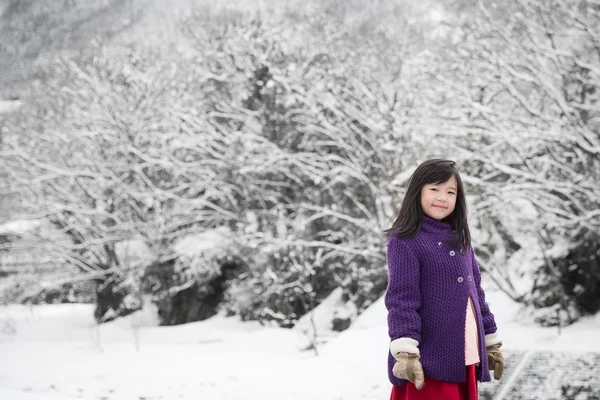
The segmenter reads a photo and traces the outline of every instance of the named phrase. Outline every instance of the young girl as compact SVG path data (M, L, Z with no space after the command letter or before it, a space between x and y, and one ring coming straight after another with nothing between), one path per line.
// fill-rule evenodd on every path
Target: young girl
M481 275L470 240L464 189L460 176L453 161L438 159L432 159L420 164L411 177L403 203L391 228L387 232L387 258L389 278L385 301L388 312L388 325L391 342L388 357L388 374L392 387L391 400L440 399L446 400L465 399L477 399L477 380L482 382L491 381L489 370L494 370L494 379L500 379L504 366L504 359L499 349L502 344L498 335L494 317L485 300L485 295L480 285Z

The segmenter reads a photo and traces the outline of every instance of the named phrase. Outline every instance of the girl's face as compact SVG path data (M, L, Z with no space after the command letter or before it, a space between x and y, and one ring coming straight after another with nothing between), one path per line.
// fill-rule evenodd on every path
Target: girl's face
M454 211L457 195L457 181L453 176L447 181L440 184L425 184L421 190L421 207L425 215L437 220L441 220L447 217Z

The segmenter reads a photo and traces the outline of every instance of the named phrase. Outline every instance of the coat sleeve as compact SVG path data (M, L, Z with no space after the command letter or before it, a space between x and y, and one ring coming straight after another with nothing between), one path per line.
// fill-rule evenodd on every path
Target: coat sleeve
M472 263L474 280L476 285L479 304L482 316L485 336L487 346L494 344L500 341L497 332L497 328L494 316L485 300L485 293L481 286L481 272L473 248L471 248Z
M397 238L392 234L388 240L386 254L388 269L388 284L385 296L385 304L388 311L388 325L389 335L392 342L392 353L395 354L394 348L400 351L419 352L416 348L421 339L421 323L418 311L421 305L421 297L419 281L420 277L420 264L414 252L404 240Z

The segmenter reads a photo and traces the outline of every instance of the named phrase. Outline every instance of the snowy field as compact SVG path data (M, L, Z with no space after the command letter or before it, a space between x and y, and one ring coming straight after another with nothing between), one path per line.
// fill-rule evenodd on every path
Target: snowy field
M325 335L326 341L318 347L318 355L312 350L303 350L308 337L298 329L268 328L254 322L241 322L236 319L217 316L205 321L172 327L158 327L151 308L107 324L96 325L92 316L93 306L84 304L33 306L7 306L0 309L0 400L133 399L194 399L209 400L234 399L257 400L294 399L329 400L388 399L390 390L385 368L387 351L386 312L381 298L356 320L350 329L340 334ZM487 383L480 386L482 397L513 399L561 399L561 376L555 374L570 365L585 368L585 372L577 371L577 377L594 390L598 385L600 354L600 316L583 320L562 330L542 328L515 319L517 307L498 292L489 292L488 299L504 339L508 368L501 384ZM518 394L519 387L525 387L525 394ZM575 371L567 371L571 382ZM577 398L597 398L584 395Z

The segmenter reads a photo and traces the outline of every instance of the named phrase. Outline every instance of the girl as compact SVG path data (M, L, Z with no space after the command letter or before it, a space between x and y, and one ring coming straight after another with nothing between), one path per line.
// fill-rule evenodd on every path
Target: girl
M504 366L504 359L499 349L502 344L498 335L494 317L485 301L485 295L480 285L481 275L470 240L464 189L455 162L441 159L432 159L420 164L411 177L403 203L391 228L385 232L388 238L386 252L389 278L385 301L388 312L388 325L391 342L388 357L388 374L392 387L391 400L438 399L448 400L477 399L477 380L484 382L491 380L488 369L494 370L495 379L500 379Z

